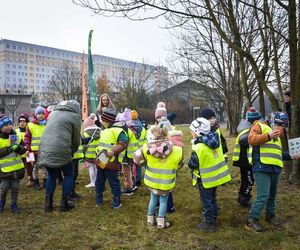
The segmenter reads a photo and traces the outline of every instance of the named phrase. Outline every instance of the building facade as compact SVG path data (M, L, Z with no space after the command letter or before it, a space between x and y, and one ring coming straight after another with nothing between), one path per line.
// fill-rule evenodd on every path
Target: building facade
M67 63L71 64L80 70L81 70L82 60L82 54L77 52L70 51L54 48L38 45L21 42L4 39L0 39L0 93L29 93L42 94L49 89L48 84L49 80L53 77L56 69ZM100 76L105 75L112 86L123 79L125 73L135 70L136 71L140 68L145 68L145 64L99 55L93 55L94 73L95 80L97 80ZM153 76L149 78L147 84L151 86L155 83L157 77L154 73ZM153 72L156 67L151 65L146 65L146 69ZM86 72L88 68L86 64Z

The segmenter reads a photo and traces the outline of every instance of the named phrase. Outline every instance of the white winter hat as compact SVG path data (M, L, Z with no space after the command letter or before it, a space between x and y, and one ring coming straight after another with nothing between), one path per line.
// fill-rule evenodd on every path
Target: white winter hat
M197 136L203 135L203 134L205 135L209 133L211 129L210 122L206 119L202 117L200 117L193 121L189 127L190 129L191 130L197 134Z

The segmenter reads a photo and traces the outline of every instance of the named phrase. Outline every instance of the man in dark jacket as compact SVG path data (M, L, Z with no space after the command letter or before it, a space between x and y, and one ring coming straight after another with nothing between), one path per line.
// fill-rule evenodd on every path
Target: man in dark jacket
M63 171L64 179L62 185L62 198L60 207L60 211L67 211L74 208L69 196L72 190L73 184L73 178L72 157L77 150L80 144L80 133L81 125L80 106L78 102L74 100L64 101L59 103L51 113L48 119L48 121L41 140L39 153L38 164L46 167L49 175L46 185L45 211L50 213L53 209L53 195L55 190L57 177L60 171Z

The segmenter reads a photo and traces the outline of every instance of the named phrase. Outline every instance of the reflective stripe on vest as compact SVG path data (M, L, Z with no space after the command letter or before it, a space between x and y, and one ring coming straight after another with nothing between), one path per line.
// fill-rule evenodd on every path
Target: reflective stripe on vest
M282 152L281 139L279 138L275 140L271 140L259 146L260 152L260 162L264 164L273 165L280 167L283 167L282 154ZM272 129L268 126L262 123L258 122L261 128L262 134L266 134L272 131Z
M109 151L111 150L113 146L118 144L118 142L117 141L120 134L120 133L124 131L122 128L116 127L111 127L103 130L101 130L99 144L96 149L96 154L98 155L101 150L105 149ZM126 149L122 151L118 157L118 161L121 163L123 161L123 157L125 156ZM113 162L115 159L115 157L112 157L109 161L109 162Z
M97 156L96 149L98 147L100 140L100 138L96 139L95 139L88 145L84 155L85 158L92 159L96 159L96 154Z
M180 162L181 162L183 155L182 148L177 146L173 146L172 152L168 155L166 159L161 159L148 154L147 153L148 148L146 143L142 149L144 157L145 157L147 164L146 170L144 176L144 181L145 185L151 188L167 191L171 190L175 187L176 177L176 171Z
M73 157L73 159L80 159L84 157L83 151L83 147L81 144L78 149L75 153Z
M31 150L34 151L38 151L40 143L41 138L45 128L45 125L41 125L32 123L28 123L28 127L31 133Z
M24 168L23 162L22 161L21 156L13 152L9 154L4 157L0 158L0 167L2 172L7 173L11 172ZM0 138L0 147L6 147L10 146L10 141L11 140L7 139ZM18 135L18 145L21 141L21 139Z
M16 132L18 136L19 137L24 141L25 132L21 132L19 127L17 130L16 128ZM22 158L26 158L26 153L23 153L25 154L21 155Z
M246 129L244 130L238 134L238 135L235 142L235 146L233 154L233 156L232 160L235 161L239 161L240 157L240 151L241 145L240 147L239 141L241 136L249 132L250 129ZM251 161L252 163L252 147L250 144L248 148L247 146L247 156L249 164Z
M197 179L194 176L198 177L200 176L204 188L210 188L219 186L231 180L229 169L225 161L224 156L222 152L222 148L220 147L214 150L209 147L203 143L199 143L192 146L192 150L196 153L199 163L199 169L193 171L193 179L192 183L194 187L197 183Z

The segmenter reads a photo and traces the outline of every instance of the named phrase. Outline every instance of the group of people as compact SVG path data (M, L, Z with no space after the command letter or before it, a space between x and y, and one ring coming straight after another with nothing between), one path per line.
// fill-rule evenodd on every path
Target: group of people
M79 196L75 190L78 171L79 160L83 159L83 166L89 170L90 183L85 186L89 188L94 187L96 191L95 203L97 207L103 206L105 186L107 179L112 195L111 208L116 209L121 208L121 195L132 195L141 183L143 175L144 184L150 189L150 197L147 215L147 224L162 229L171 226L166 219L166 213L175 211L172 191L176 183L176 174L179 167L183 165L183 133L174 126L172 118L167 112L165 103L158 102L155 112L155 123L150 128L141 120L137 111L126 108L123 112L117 113L115 107L107 94L102 94L96 114L90 114L82 123L79 102L72 100L61 102L47 111L41 107L36 108L34 118L29 121L28 115L21 115L18 120L18 129L14 130L12 120L4 114L0 115L0 212L4 211L7 193L11 188L11 212L20 213L17 202L20 181L24 176L24 166L29 177L27 185L40 189L39 171L43 171L43 185L45 189L45 212L53 212L53 198L58 177L62 176L62 195L60 209L63 213L74 208L74 200ZM277 189L283 164L282 160L293 160L287 152L282 152L280 136L288 125L288 116L282 112L273 113L272 125L266 122L255 108L251 107L246 114L246 119L242 120L238 128L238 134L233 155L233 165L240 167L241 184L237 201L242 206L251 208L245 228L257 232L263 232L259 219L264 208L266 209L266 221L275 227L281 226L275 218L276 198ZM191 171L193 185L198 187L203 208L203 220L196 228L205 232L213 232L217 230L218 207L217 202L217 187L223 185L231 180L227 156L228 148L217 121L215 112L210 108L205 108L200 111L200 116L189 125L192 138L192 150L187 164ZM256 183L256 197L251 204L251 189ZM124 177L123 189L121 189L120 172ZM142 167L146 168L142 175Z

